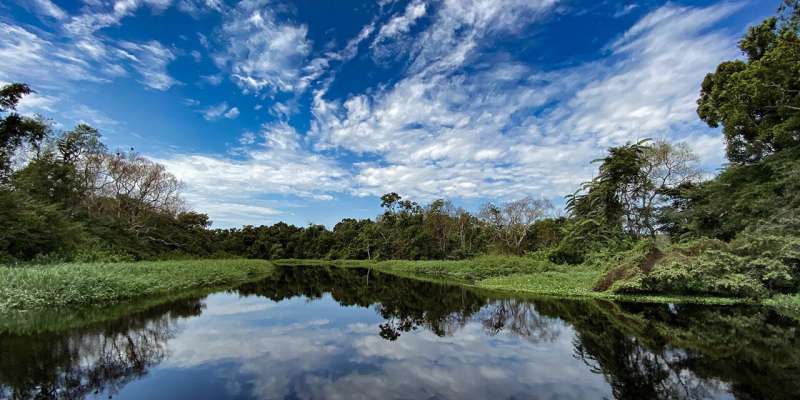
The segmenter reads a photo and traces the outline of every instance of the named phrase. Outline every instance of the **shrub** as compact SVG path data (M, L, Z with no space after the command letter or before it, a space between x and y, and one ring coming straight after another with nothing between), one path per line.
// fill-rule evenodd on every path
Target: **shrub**
M800 237L789 235L760 235L747 232L729 243L713 239L700 239L690 242L670 246L653 262L653 249L644 257L643 246L638 246L626 253L625 259L616 267L610 270L596 285L596 290L611 290L618 293L708 294L724 296L758 298L795 291L800 287Z

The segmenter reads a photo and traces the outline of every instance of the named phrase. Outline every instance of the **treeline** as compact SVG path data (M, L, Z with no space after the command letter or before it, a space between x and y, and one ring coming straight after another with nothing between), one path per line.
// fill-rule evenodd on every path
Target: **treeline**
M102 144L98 130L82 124L69 131L56 134L49 123L41 117L33 118L18 115L14 110L20 99L32 91L26 84L11 84L0 89L0 110L6 114L0 122L0 247L0 261L99 260L110 260L156 258L177 249L187 254L201 254L205 251L195 237L202 236L208 225L208 216L185 210L179 195L180 183L164 167L132 152L111 152ZM24 163L23 168L13 168L18 163Z
M445 200L437 200L425 206L403 198L394 192L380 197L384 212L374 219L343 219L330 230L321 225L301 227L279 223L269 226L246 226L240 229L222 229L207 231L215 251L224 254L270 259L291 258L370 259L460 259L489 252L521 255L526 252L546 248L559 240L558 220L544 218L554 210L548 201L529 198L497 205L488 203L480 214L475 215Z
M794 241L800 228L800 66L800 14L797 0L786 1L777 15L749 29L739 44L745 59L724 62L703 80L697 108L699 118L712 127L722 127L729 163L714 179L705 180L697 168L697 159L688 144L648 140L610 148L598 164L596 176L567 198L565 215L559 215L548 201L531 197L499 204L489 203L473 214L442 199L423 205L392 192L381 197L382 213L373 219L344 219L331 229L318 225L301 227L280 223L269 226L246 226L235 229L210 229L207 215L186 210L179 198L180 183L161 166L131 152L111 152L102 144L98 131L83 124L57 135L44 120L17 115L14 107L31 89L18 83L0 89L0 224L0 259L6 262L55 259L79 260L241 256L254 258L459 259L486 253L522 255L536 251L552 262L577 264L602 255L609 259L638 248L640 258L631 269L615 271L603 287L613 287L617 281L625 282L625 290L658 291L678 290L664 282L675 282L670 275L649 274L656 262L671 263L667 270L702 284L677 288L684 292L794 290L800 277ZM672 259L651 244L659 242L687 245ZM728 264L692 258L704 254L713 259L711 250L728 254ZM722 288L714 286L723 274L736 281Z
M240 229L210 229L208 215L187 210L180 197L181 184L164 167L130 151L109 151L97 130L82 123L69 131L55 132L46 119L19 115L14 111L19 101L33 91L26 84L11 84L0 89L0 110L4 115L0 123L2 146L0 150L0 262L129 260L166 258L243 256L253 258L458 259L488 252L519 254L551 246L559 240L558 219L544 219L554 211L549 201L529 198L502 204L486 204L480 214L475 215L443 199L422 206L393 193L381 196L382 214L373 219L344 219L331 230L321 225L298 227L280 222L271 226L245 226Z

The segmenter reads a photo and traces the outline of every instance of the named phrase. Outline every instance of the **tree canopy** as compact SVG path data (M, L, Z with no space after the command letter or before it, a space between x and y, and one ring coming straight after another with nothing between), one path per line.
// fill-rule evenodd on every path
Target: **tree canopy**
M750 28L738 45L745 56L745 60L734 60L721 63L714 72L707 75L703 82L697 110L700 118L712 127L722 126L727 146L727 156L733 163L749 163L762 160L765 156L800 144L800 16L798 1L787 1L782 9L783 16L769 18L758 25Z

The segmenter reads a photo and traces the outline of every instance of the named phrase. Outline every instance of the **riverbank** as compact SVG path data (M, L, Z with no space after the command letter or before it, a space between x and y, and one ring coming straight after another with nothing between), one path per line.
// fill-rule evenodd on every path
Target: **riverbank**
M132 299L165 297L195 290L230 287L266 276L277 266L331 266L345 268L366 268L403 277L461 285L473 288L508 293L515 296L585 298L660 303L734 304L742 303L762 304L780 308L787 312L800 315L800 295L786 295L760 299L707 296L653 295L641 294L633 295L594 290L596 282L608 272L605 267L589 264L573 266L556 264L534 257L482 256L467 260L440 260L420 261L398 260L377 261L361 260L278 260L274 261L241 259L168 261L119 263L76 263L41 266L0 267L0 312L56 310L65 307L108 307Z
M503 256L482 256L467 260L430 260L420 261L398 260L375 261L363 260L302 260L290 259L273 261L276 266L332 266L344 268L370 268L374 270L404 277L464 285L469 287L509 293L523 296L585 298L658 303L735 304L758 303L787 306L785 299L767 299L760 301L744 298L709 296L618 294L608 291L597 291L593 290L599 279L608 272L605 268L593 265L560 265L552 263L543 258Z
M132 299L173 294L196 289L217 287L246 282L266 275L273 270L273 264L263 260L230 259L226 260L193 260L115 263L73 263L36 266L12 267L0 267L0 312L41 310L65 307L96 306L108 305Z

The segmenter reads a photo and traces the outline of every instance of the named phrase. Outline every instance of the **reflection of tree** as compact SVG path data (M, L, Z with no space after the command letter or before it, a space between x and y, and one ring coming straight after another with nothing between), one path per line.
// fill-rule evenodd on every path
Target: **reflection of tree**
M50 333L26 336L0 335L0 398L70 399L80 399L90 394L105 391L113 394L130 381L146 374L149 368L158 363L167 355L167 341L176 335L176 318L200 314L201 308L198 298L159 306L98 327L89 327L58 333Z
M341 305L348 306L373 307L386 321L378 327L380 336L388 340L396 340L402 333L423 327L440 336L450 335L465 324L473 314L477 313L486 302L485 298L463 287L438 284L395 276L362 269L286 267L278 269L271 277L259 282L245 285L239 289L241 294L264 296L277 301L301 295L310 298L319 298L327 292Z
M593 372L604 374L611 385L615 398L620 399L697 399L709 397L709 389L704 381L698 379L683 366L679 352L653 352L648 350L634 337L629 337L610 326L605 325L603 319L594 321L584 321L588 329L579 331L574 343L576 356L592 368Z
M603 302L572 302L562 301L539 302L539 312L563 318L577 330L574 344L576 357L582 360L597 373L602 373L611 385L616 399L695 399L706 398L723 389L742 399L800 399L800 390L795 382L800 373L800 351L796 321L789 321L764 308L756 307L720 307L681 305L671 307L666 305L618 304Z
M534 342L546 341L551 342L556 340L560 333L556 324L557 320L544 316L537 312L534 302L513 299L504 299L493 302L487 308L488 312L481 316L482 323L487 332L492 335L498 334L505 330Z
M553 341L559 335L554 318L540 316L532 302L510 299L491 301L476 292L463 287L410 279L363 269L355 269L294 266L279 268L268 278L259 282L247 284L239 288L240 294L263 296L277 301L298 296L318 299L328 292L339 304L347 306L373 307L385 321L379 325L379 335L386 340L395 341L403 334L422 327L439 336L450 336L470 322L476 320L482 323L488 333L494 335L506 331L533 341Z
M262 295L277 300L302 295L315 299L328 292L341 305L372 306L385 320L379 327L379 335L388 340L397 340L402 333L425 327L439 336L450 335L471 321L480 322L489 335L507 332L533 342L555 341L561 333L561 319L575 330L574 354L595 372L604 375L617 399L696 399L712 397L719 392L728 391L739 399L800 399L800 387L795 383L800 374L800 330L796 321L783 318L763 307L726 307L617 303L602 301L574 301L562 299L539 299L527 301L516 299L490 300L473 291L459 287L435 284L357 269L313 268L292 267L280 270L268 280L243 288L241 293Z
M797 322L760 307L719 307L680 305L676 306L546 299L524 300L509 298L490 300L475 291L461 287L436 284L358 269L314 268L291 267L279 269L268 279L240 287L239 294L264 296L277 301L297 296L320 298L327 293L341 305L373 308L383 319L378 334L391 342L410 330L424 329L441 336L452 335L467 324L480 324L488 335L507 333L537 343L555 341L569 324L574 331L574 355L593 371L606 377L616 399L697 399L715 396L718 392L729 391L738 399L800 399L800 387L795 383L800 375L800 332ZM0 398L81 398L95 392L114 393L128 382L143 375L167 355L167 343L176 333L176 317L199 315L201 306L197 298L150 309L109 323L60 333L28 336L0 334Z

